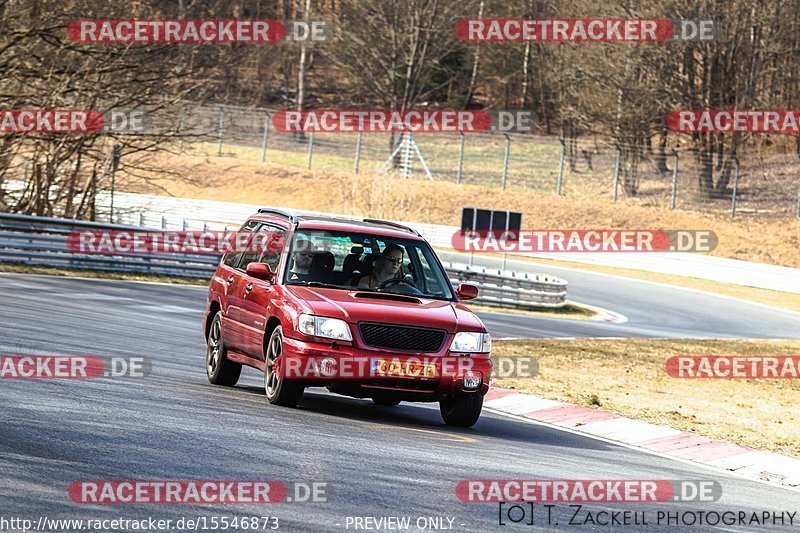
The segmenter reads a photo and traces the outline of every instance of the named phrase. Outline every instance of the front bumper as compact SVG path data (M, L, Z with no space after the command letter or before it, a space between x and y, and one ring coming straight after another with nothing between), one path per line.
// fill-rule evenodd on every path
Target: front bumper
M329 342L316 342L284 337L282 360L278 363L277 372L290 379L298 379L310 386L328 386L333 389L350 390L359 389L402 392L418 396L432 395L471 394L485 395L489 390L492 366L489 354L452 354L448 352L437 354L420 354L396 352L385 350L367 350L349 345L342 345ZM465 377L471 378L480 377L480 384L476 387L465 386Z

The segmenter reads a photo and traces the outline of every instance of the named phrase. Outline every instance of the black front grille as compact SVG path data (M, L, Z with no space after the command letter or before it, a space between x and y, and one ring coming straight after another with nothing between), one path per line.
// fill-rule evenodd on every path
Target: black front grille
M365 344L373 347L420 352L438 352L443 344L446 334L444 330L417 327L375 323L360 323L359 328Z

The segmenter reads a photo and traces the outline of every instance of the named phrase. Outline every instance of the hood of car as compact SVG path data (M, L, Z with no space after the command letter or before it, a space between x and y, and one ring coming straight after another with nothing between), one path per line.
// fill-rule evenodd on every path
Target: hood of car
M285 290L298 298L302 299L315 315L343 319L352 324L363 322L375 322L443 329L451 333L458 331L485 331L485 327L479 318L464 306L456 302L381 292L325 288L294 285L287 285Z

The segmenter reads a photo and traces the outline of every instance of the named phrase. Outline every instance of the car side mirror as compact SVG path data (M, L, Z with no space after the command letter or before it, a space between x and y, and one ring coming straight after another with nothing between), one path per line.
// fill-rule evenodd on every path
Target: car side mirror
M460 283L456 290L456 294L460 300L469 300L477 298L479 294L479 289L476 285L465 283Z
M275 282L275 274L267 263L258 263L254 262L248 264L246 268L246 274L251 277L271 283L271 284Z

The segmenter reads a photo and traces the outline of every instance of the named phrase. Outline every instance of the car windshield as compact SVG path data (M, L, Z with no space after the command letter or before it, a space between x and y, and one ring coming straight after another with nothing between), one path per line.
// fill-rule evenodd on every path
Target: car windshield
M290 284L327 287L348 290L358 289L438 299L453 300L453 292L446 273L441 267L429 245L424 241L390 238L363 233L308 230L297 230L293 239L285 276L285 283Z

